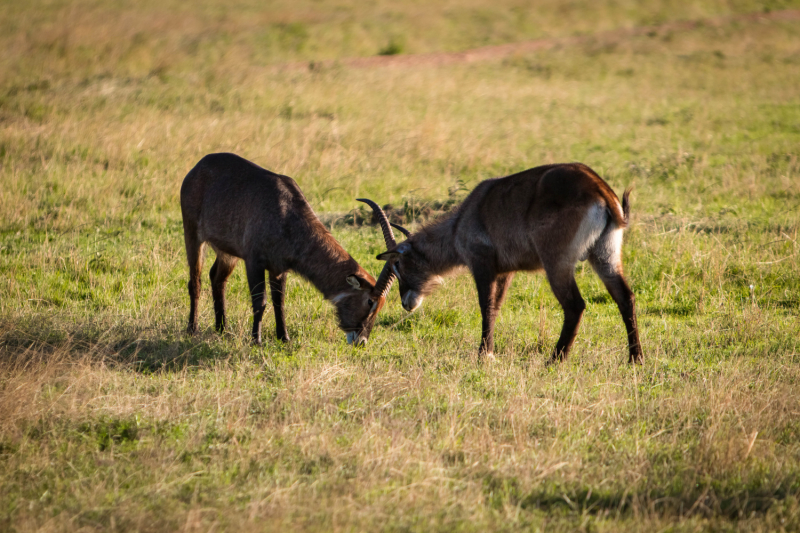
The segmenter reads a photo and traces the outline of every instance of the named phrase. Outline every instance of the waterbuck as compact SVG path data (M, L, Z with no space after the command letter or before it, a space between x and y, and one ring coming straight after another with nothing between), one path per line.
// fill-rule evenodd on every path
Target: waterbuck
M573 344L585 306L574 277L576 262L588 259L618 306L627 331L630 363L642 363L643 355L638 335L634 296L623 275L621 252L623 232L629 221L629 189L624 192L622 203L608 184L586 165L573 163L540 166L510 176L483 181L449 214L412 234L396 225L408 238L377 257L390 265L399 282L402 305L408 311L415 310L440 282L440 276L464 265L471 271L476 284L482 317L482 333L478 356L493 358L493 336L495 321L515 271L544 269L552 290L564 311L564 324L550 361L564 360Z
M252 339L258 345L261 341L261 324L266 305L265 271L269 271L269 285L275 316L277 339L289 341L284 318L284 296L287 271L294 271L310 281L336 308L339 324L350 344L365 344L394 277L387 263L377 281L350 256L320 222L295 181L289 177L275 174L231 153L220 153L204 156L184 179L180 194L186 250L190 273L189 280L190 312L187 331L194 334L198 327L197 307L201 284L204 244L208 243L217 254L210 273L217 331L225 329L225 290L227 281L239 258L244 259L253 308ZM386 241L388 248L396 244L393 239Z

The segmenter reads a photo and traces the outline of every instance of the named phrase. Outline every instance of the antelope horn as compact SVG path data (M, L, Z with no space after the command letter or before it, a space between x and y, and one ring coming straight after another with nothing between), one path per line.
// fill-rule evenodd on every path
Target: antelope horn
M363 202L371 207L373 211L377 216L382 229L387 248L388 249L393 248L396 244L393 232L387 217L383 210L376 203L369 199L362 198L358 198L357 201ZM380 276L383 277L383 271Z
M394 223L390 223L392 227L393 227L398 230L406 236L407 239L411 235L410 231L399 225Z
M386 262L374 286L374 293L381 297L387 297L395 278L395 275L391 269L390 262Z

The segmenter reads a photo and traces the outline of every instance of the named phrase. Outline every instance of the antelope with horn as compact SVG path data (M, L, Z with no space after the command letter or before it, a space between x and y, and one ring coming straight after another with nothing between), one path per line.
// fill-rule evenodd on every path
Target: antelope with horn
M253 308L252 340L257 344L261 344L261 324L266 305L265 271L269 273L269 288L274 310L277 339L289 341L284 316L284 297L287 272L293 271L310 281L336 309L340 328L345 332L348 344L366 344L377 315L384 303L394 277L389 265L385 265L377 281L346 252L319 220L293 178L272 173L230 152L206 155L185 177L180 194L186 250L190 273L189 280L190 312L187 331L194 334L198 328L197 306L201 285L204 246L207 242L216 252L216 259L210 271L216 326L221 333L225 328L225 285L239 258L244 260ZM388 248L396 245L393 238L385 242Z
M482 181L452 213L412 233L396 225L408 238L377 257L387 262L398 279L402 305L408 311L414 311L441 281L440 276L466 265L474 277L482 316L482 332L478 357L493 358L495 320L515 272L544 270L553 292L565 312L560 336L552 353L551 362L565 359L574 341L586 305L580 294L574 275L576 263L587 259L617 304L626 328L630 363L643 363L643 354L638 333L634 296L623 274L621 255L623 232L629 221L629 188L625 192L621 202L608 184L586 165L573 163L540 166L510 176Z

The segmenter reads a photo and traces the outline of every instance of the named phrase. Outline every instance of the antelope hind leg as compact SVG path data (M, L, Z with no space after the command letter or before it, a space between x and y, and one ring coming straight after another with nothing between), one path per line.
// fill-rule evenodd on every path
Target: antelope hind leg
M561 268L556 271L546 270L551 289L562 307L564 314L564 321L560 335L551 357L551 362L562 361L566 359L576 337L581 319L586 306L574 278L574 264L567 267Z
M269 277L269 281L273 306L274 310L276 330L276 335L279 340L286 342L290 341L285 323L284 310L284 302L286 282L286 274L274 275L271 271Z
M217 257L210 271L210 278L212 286L212 294L214 303L215 319L215 328L220 333L224 332L226 324L226 303L225 296L227 280L235 268L238 258L215 249Z

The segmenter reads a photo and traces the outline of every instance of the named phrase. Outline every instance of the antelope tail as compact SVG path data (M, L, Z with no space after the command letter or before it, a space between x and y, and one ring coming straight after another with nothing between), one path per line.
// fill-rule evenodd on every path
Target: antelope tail
M625 225L627 226L629 224L630 216L630 202L629 197L632 190L634 186L630 186L624 190L622 201L622 207Z

